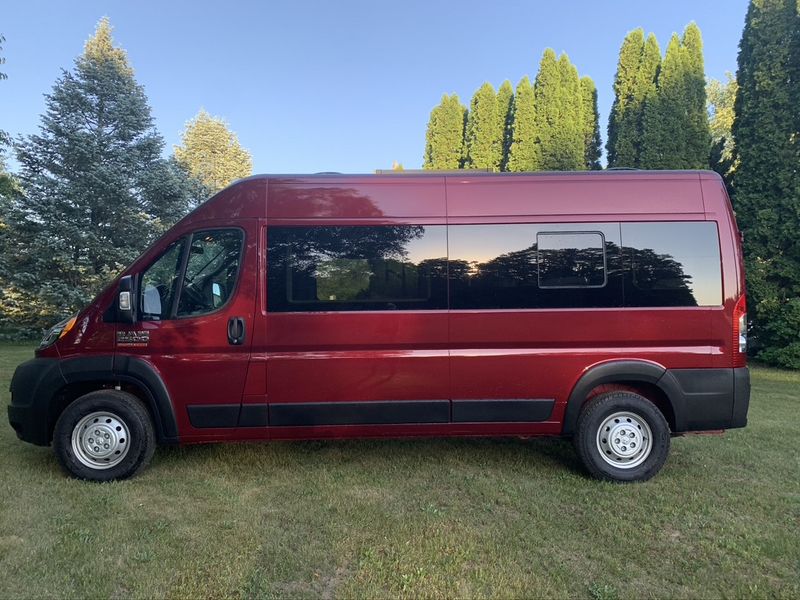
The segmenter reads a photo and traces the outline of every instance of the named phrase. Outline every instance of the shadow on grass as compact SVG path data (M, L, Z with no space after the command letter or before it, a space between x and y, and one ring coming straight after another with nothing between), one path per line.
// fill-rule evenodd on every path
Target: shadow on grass
M350 464L358 465L363 468L379 471L398 465L428 467L451 465L475 469L513 469L534 467L544 472L554 470L583 476L585 473L569 442L560 438L540 437L527 439L513 438L457 438L428 438L239 442L161 447L157 452L151 468L166 466L179 468L180 464L212 469L217 467L242 469L245 464L260 469L301 467L315 469L325 469Z

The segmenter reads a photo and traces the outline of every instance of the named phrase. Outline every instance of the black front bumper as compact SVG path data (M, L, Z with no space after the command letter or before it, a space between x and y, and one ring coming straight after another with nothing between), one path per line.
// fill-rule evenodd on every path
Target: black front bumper
M59 358L35 358L18 366L14 373L11 383L11 403L8 407L9 421L19 439L38 445L49 445L51 440L51 417L49 413L54 392L62 387L66 382L61 370Z

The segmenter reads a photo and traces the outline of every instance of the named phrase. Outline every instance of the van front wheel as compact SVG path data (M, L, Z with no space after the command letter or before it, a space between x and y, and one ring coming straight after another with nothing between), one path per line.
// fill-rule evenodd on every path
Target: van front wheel
M56 423L53 441L55 453L61 465L68 474L80 479L95 481L108 481L128 478L136 474L148 464L155 450L155 435L152 421L146 408L138 398L125 392L114 390L99 390L82 396L67 406Z
M583 408L578 420L574 442L577 453L589 472L599 479L622 482L644 481L651 478L660 470L667 458L670 446L670 431L667 421L657 407L647 399L635 393L623 391L602 394L590 400Z

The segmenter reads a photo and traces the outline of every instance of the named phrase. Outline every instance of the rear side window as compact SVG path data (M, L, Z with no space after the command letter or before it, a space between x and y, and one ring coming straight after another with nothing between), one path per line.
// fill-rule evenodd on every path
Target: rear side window
M619 223L587 223L583 224L514 224L454 225L449 228L449 244L450 304L453 309L588 308L623 306Z
M716 222L621 223L621 232L626 265L625 306L718 306L722 304L721 267L718 234Z
M268 311L277 312L430 309L445 309L447 304L446 274L447 270L446 226L388 225L374 226L269 227L267 233L268 261Z

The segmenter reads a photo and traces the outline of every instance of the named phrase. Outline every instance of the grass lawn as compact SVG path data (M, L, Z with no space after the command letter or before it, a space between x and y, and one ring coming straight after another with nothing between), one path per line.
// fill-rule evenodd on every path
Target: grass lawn
M65 597L89 598L486 596L523 597L577 596L590 598L800 596L800 374L754 368L749 427L719 436L698 436L674 439L670 458L659 476L644 485L617 485L597 482L585 476L569 444L559 440L487 439L303 442L159 449L150 467L134 480L101 485L78 482L63 476L50 450L18 442L5 417L0 425L0 598ZM1 346L0 387L5 399L14 367L32 354L30 346Z

